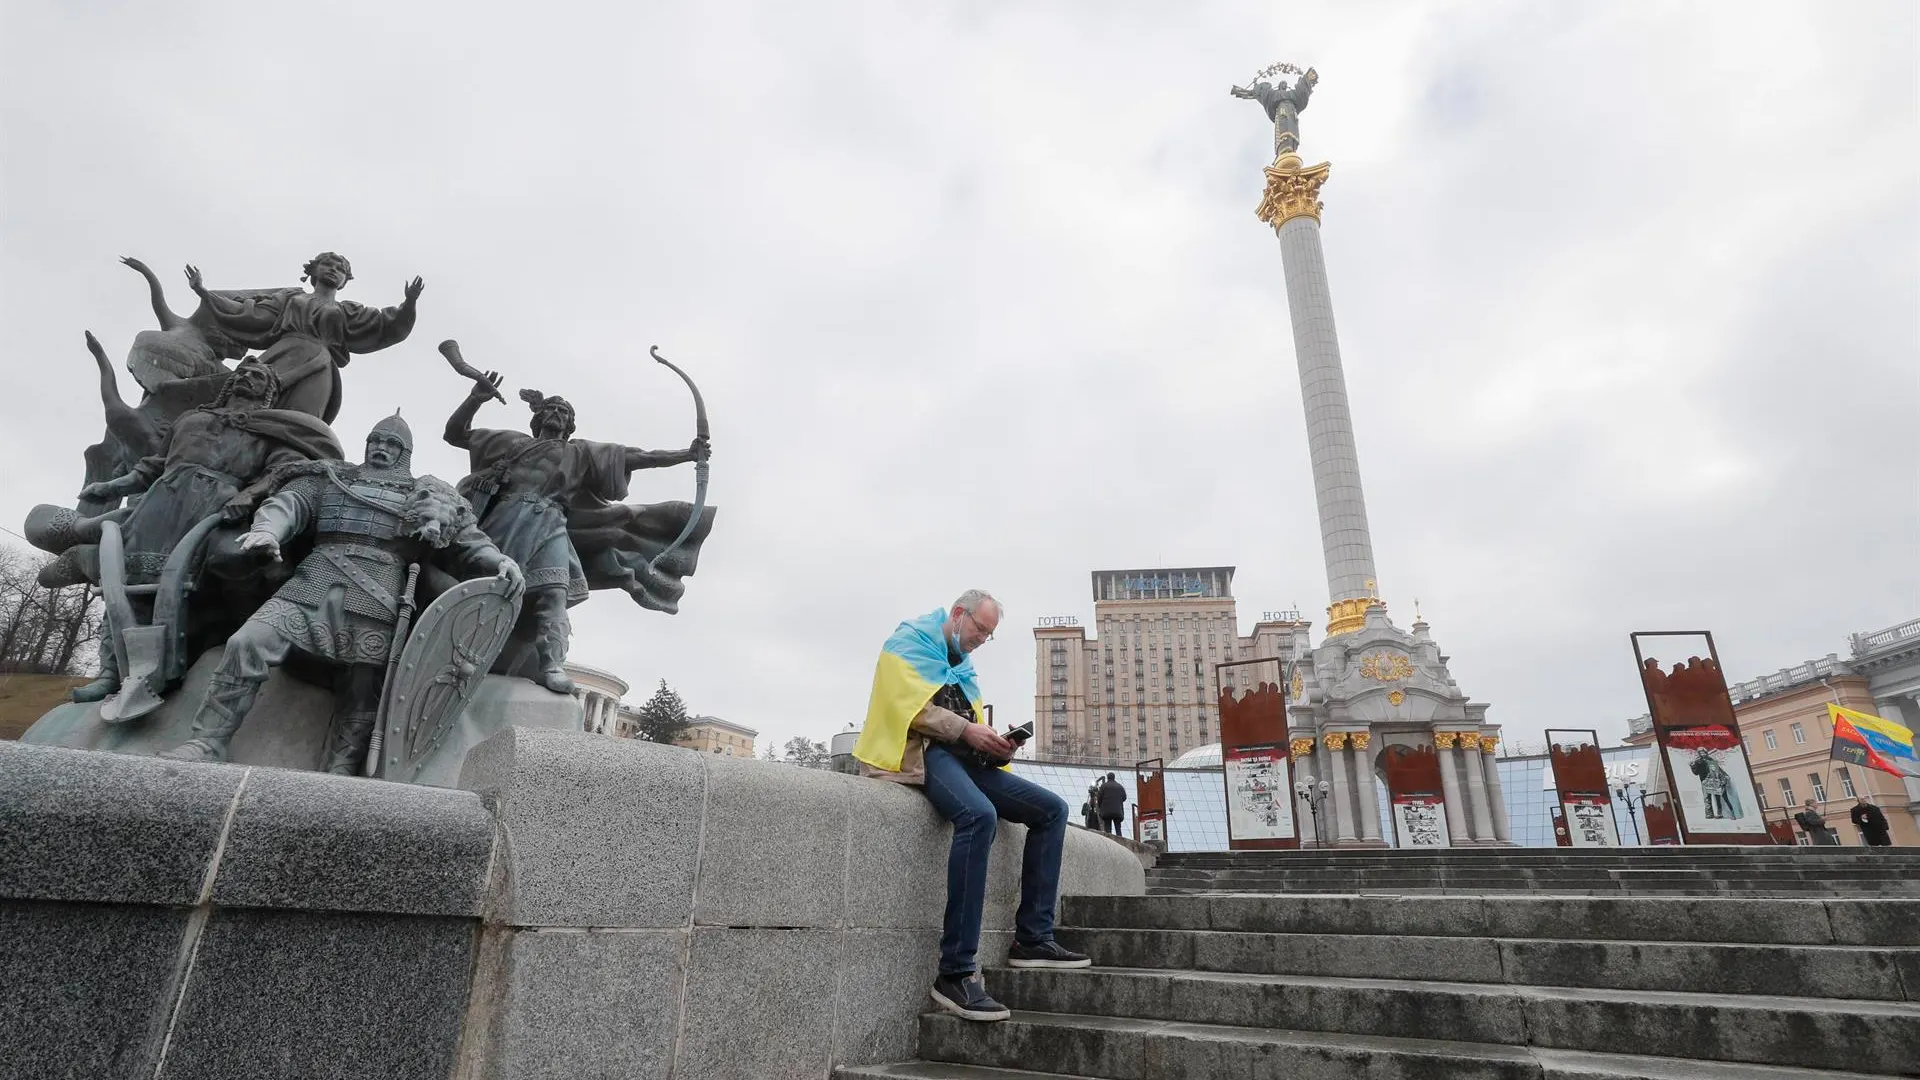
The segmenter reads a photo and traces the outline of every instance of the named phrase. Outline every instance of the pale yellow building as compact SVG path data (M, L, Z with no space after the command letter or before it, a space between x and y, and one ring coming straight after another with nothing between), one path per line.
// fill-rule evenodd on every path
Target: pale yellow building
M1043 616L1034 630L1036 648L1035 755L1043 760L1121 765L1158 757L1166 760L1219 739L1217 700L1221 687L1244 689L1258 682L1280 683L1282 665L1292 658L1296 627L1306 626L1296 612L1265 612L1249 635L1240 635L1232 582L1234 566L1092 572L1093 637L1074 615ZM1271 657L1277 662L1217 670L1219 662Z
M1806 798L1816 798L1828 826L1838 831L1844 845L1860 845L1863 839L1847 817L1858 795L1865 794L1886 815L1893 844L1904 846L1920 845L1920 800L1914 799L1902 777L1832 759L1833 730L1828 703L1873 715L1877 707L1866 678L1832 654L1729 688L1747 751L1760 804L1770 823L1797 812ZM1794 828L1795 839L1805 843L1804 831Z
M755 739L758 730L710 716L692 717L693 723L673 744L705 752L747 758L755 757Z

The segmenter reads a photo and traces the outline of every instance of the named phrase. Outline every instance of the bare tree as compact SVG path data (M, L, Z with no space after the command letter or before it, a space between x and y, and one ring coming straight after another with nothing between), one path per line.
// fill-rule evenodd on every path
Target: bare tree
M809 740L802 736L795 736L786 742L784 760L807 768L827 769L831 767L831 756L828 746L824 743Z
M89 588L79 586L60 589L45 589L36 579L44 560L14 548L0 548L0 672L79 675L91 672L103 626L102 605Z

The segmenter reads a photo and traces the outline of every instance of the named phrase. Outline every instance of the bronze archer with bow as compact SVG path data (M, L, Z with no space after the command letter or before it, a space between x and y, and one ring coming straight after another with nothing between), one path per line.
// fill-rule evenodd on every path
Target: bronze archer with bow
M654 358L685 380L695 400L697 436L685 450L656 451L574 438L575 410L565 399L526 389L519 394L533 412L529 432L473 428L473 417L488 399L500 400L501 375L466 365L456 342L446 341L440 347L456 371L473 381L474 388L448 420L445 441L469 452L471 473L459 486L475 508L485 533L526 571L527 593L516 634L494 671L527 677L559 694L574 687L564 668L571 633L567 610L595 589L621 588L643 607L672 613L697 562L699 550L712 525L715 510L705 505L708 476L709 434L703 399L689 376L653 351ZM629 478L635 470L694 463L697 489L695 503L626 504Z

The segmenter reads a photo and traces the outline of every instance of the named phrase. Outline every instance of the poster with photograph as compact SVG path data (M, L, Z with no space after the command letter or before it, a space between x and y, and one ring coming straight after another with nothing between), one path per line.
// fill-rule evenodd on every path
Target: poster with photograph
M1151 816L1142 816L1139 821L1140 839L1142 843L1163 843L1165 839L1164 832L1164 821L1157 811Z
M1223 757L1231 834L1235 840L1264 840L1292 838L1295 834L1288 761L1285 747L1278 743L1231 748Z
M1733 834L1767 834L1766 826L1756 799L1751 774L1737 734L1721 724L1669 730L1666 734L1666 754L1682 818L1690 832L1710 835Z
M1620 847L1620 840L1610 801L1591 798L1570 798L1562 803L1569 842L1568 846L1579 848L1608 847Z
M1426 847L1449 847L1450 843L1443 799L1437 797L1423 796L1404 796L1393 799L1394 818L1400 846L1409 848Z

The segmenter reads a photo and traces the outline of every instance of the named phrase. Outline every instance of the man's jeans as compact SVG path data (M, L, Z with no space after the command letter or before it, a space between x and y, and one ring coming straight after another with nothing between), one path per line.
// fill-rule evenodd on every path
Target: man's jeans
M1065 802L1050 791L1003 770L967 765L939 744L929 744L925 756L927 795L941 816L954 825L948 868L947 900L939 970L945 976L976 971L989 856L999 818L1029 826L1023 860L1021 898L1016 917L1016 941L1032 946L1053 939L1061 860L1068 812Z

